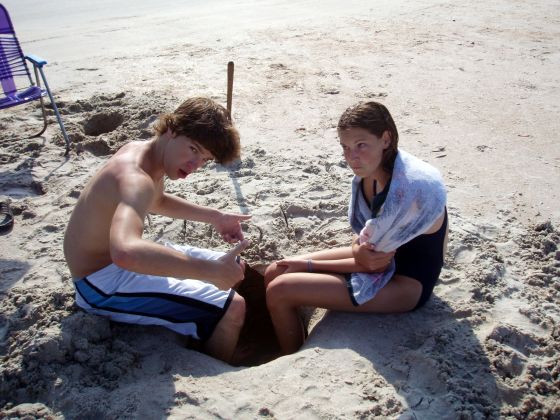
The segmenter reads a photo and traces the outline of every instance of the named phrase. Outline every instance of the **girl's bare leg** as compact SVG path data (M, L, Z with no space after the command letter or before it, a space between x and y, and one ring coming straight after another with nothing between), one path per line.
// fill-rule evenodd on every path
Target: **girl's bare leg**
M291 353L297 350L303 342L305 337L305 330L300 317L298 307L283 306L281 293L283 289L288 288L285 282L277 283L269 292L268 287L271 282L286 271L286 267L278 266L275 262L267 267L264 276L267 300L267 305L269 309L277 337L285 354ZM298 259L331 260L348 258L352 256L352 251L351 247L338 248L319 251L294 257Z
M408 277L397 275L371 300L360 306L354 306L350 300L344 276L335 274L323 273L290 273L279 274L270 280L266 293L267 303L282 351L287 354L297 351L304 341L304 331L298 311L299 306L309 306L318 307L340 311L388 313L406 312L414 308L421 294L422 286L418 281Z

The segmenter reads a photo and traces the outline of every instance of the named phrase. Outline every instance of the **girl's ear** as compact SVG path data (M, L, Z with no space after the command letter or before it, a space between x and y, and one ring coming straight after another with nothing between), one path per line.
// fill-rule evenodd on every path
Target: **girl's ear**
M381 140L383 141L383 145L384 149L387 149L391 143L392 139L391 132L390 134L389 130L385 130L383 133Z

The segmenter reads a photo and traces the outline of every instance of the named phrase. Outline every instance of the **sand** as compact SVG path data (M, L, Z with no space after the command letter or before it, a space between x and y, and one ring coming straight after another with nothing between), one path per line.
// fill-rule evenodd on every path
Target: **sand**
M69 158L64 157L63 141L54 117L42 138L28 138L41 123L36 103L0 113L0 196L10 201L15 215L14 228L0 236L0 418L396 418L411 419L460 418L560 418L560 250L560 148L558 144L560 96L560 10L558 1L455 2L430 0L404 1L305 1L293 6L270 0L255 2L113 2L12 0L2 2L11 13L25 52L41 55L50 62L45 69L73 144ZM253 367L234 367L187 348L179 337L162 329L118 324L80 312L74 304L72 281L63 259L62 240L67 220L86 180L126 141L151 138L150 125L161 111L171 110L185 97L205 95L225 104L226 63L235 61L233 115L242 135L243 161L228 168L211 164L183 182L167 183L168 190L200 204L254 215L245 229L253 245L243 255L256 270L281 257L349 243L350 231L346 217L351 172L344 163L334 130L341 111L358 100L381 100L392 112L400 132L400 146L442 170L449 192L450 240L445 266L431 301L419 311L402 315L358 315L308 310L309 338L299 352ZM228 247L205 225L152 216L144 237L223 249Z

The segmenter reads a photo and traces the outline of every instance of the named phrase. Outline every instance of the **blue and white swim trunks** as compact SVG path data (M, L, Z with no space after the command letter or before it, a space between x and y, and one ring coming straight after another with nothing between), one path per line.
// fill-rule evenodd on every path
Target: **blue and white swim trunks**
M174 278L134 273L123 269L114 264L110 264L94 273L76 281L76 304L87 312L105 317L118 322L147 325L160 325L181 334L205 341L211 336L216 326L226 312L235 292L231 289L226 291L219 289L211 283L190 279L181 280ZM199 248L166 243L165 245L194 258L213 260L220 258L225 253Z

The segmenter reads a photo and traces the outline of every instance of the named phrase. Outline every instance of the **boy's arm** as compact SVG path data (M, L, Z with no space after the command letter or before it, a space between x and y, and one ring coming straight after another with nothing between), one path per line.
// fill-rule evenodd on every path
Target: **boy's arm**
M129 175L126 179L119 182L120 200L113 217L110 233L110 250L112 261L117 265L128 270L140 273L181 278L189 278L205 280L211 282L221 289L227 289L231 287L243 278L243 271L240 265L236 263L235 256L242 251L246 245L242 243L218 260L208 261L189 257L175 250L142 238L144 218L152 202L154 194L154 186L150 180L140 175Z
M221 235L226 242L236 242L244 239L244 237L241 229L240 222L251 218L251 215L246 215L227 213L214 209L190 203L186 200L173 195L161 192L157 201L151 206L150 211L159 214L173 218L184 219L212 224Z

